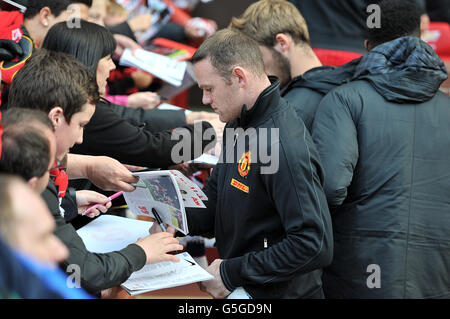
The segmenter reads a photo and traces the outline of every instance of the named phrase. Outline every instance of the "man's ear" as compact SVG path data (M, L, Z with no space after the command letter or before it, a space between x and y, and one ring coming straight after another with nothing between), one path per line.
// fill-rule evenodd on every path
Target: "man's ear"
M248 80L246 72L242 67L237 66L233 68L232 73L232 77L236 77L234 78L237 79L239 87L242 88L246 86Z
M44 27L48 27L49 25L49 19L52 14L51 9L48 7L44 7L40 10L39 14L39 18L40 22Z
M281 53L287 53L290 49L292 45L292 38L288 35L284 33L278 33L275 37L275 42L274 49Z
M62 108L58 106L55 106L49 111L48 116L54 127L56 129L62 124L65 118L64 117L64 112Z
M38 177L33 177L27 181L28 187L29 185L31 189L36 190L36 187L39 180Z
M367 52L370 52L371 48L371 46L369 40L365 39L367 40L364 40L364 46Z

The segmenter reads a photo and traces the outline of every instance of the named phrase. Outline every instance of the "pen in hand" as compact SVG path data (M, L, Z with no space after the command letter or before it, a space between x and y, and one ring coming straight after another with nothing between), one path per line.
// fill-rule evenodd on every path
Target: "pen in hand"
M157 212L155 208L152 208L152 212L157 222L161 228L163 232L167 232L167 230L161 218Z
M93 210L94 209L98 208L98 207L106 204L116 198L122 195L123 193L123 191L120 191L116 193L107 198L107 200L106 202L101 204L97 204L92 206L82 213L83 216L87 214Z

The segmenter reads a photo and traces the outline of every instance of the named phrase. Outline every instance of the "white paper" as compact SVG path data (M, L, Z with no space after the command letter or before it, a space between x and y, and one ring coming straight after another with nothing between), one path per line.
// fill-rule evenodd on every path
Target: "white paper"
M164 110L172 110L176 111L180 110L184 110L186 115L190 113L192 113L192 111L183 109L183 108L170 104L166 103L161 103L157 108L157 109Z
M149 230L153 223L153 222L144 221L110 215L101 215L90 223L77 230L78 235L81 237L88 251L95 253L107 253L120 250L137 241L138 238L143 238L149 235Z
M148 72L165 81L175 86L181 86L185 73L187 65L186 61L177 61L163 55L141 49L134 50L134 56L130 49L125 49L121 57L119 64L125 66L132 67L136 67Z
M194 163L208 165L214 167L212 166L216 166L219 160L219 159L217 156L208 154L204 153L206 154L203 154L199 157L189 162Z
M214 277L196 263L194 259L186 252L176 255L180 258L180 262L164 262L153 264L149 264L145 266L140 270L133 273L126 282L121 285L130 295L135 295L155 290L185 285L196 282L210 280Z

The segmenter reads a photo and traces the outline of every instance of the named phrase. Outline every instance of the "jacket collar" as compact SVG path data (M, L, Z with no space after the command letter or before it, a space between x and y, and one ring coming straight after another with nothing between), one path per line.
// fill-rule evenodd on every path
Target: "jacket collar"
M269 78L271 85L262 91L258 97L253 107L249 110L246 105L243 105L240 118L237 121L237 125L244 128L251 126L259 121L268 117L272 113L276 110L280 100L280 90L279 92L280 81L277 77L269 76Z

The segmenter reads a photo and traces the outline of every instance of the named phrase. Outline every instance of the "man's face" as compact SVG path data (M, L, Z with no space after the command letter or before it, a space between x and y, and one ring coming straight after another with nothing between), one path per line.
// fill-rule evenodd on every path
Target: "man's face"
M54 235L55 222L42 198L30 188L26 185L18 182L11 193L14 205L14 211L16 218L14 225L15 241L15 246L21 251L43 262L53 264L57 264L66 259L69 254L67 247Z
M72 12L77 14L82 19L87 21L89 18L89 8L86 4L82 3L74 3L69 6L69 11L73 11Z
M89 17L88 21L103 26L105 26L104 20L107 15L107 11L106 4L105 0L94 0L92 5L90 9L89 10Z
M82 108L80 112L75 113L72 117L69 124L62 114L61 119L61 124L57 126L55 130L57 149L57 157L60 161L64 157L75 144L81 144L83 140L84 126L87 125L95 111L95 105L88 103L86 103Z
M279 78L281 83L280 84L281 89L287 84L288 84L291 79L291 68L290 61L283 55L279 52L272 48L268 48L267 46L259 45L263 60L265 69L267 75L273 75Z
M227 123L239 117L242 109L242 105L239 101L239 89L236 82L232 78L231 82L227 82L210 63L209 58L202 60L194 65L194 71L197 78L198 86L203 92L202 103L206 105L210 104L212 108L219 116L220 121Z

